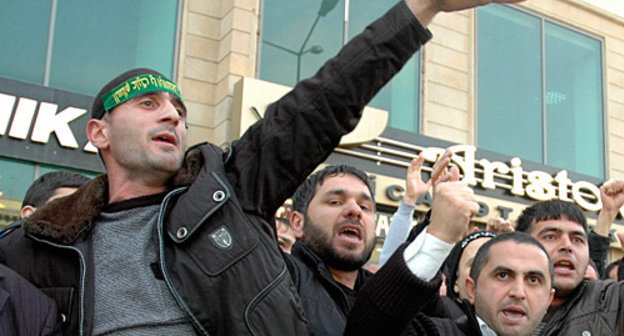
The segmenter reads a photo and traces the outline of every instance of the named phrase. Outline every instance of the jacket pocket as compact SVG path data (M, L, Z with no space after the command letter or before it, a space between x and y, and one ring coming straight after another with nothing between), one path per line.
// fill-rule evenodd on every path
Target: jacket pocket
M257 227L258 223L253 223L243 212L236 197L230 193L231 188L224 178L214 172L200 175L195 183L176 199L168 217L169 221L166 226L169 237L180 246L184 247L191 259L209 276L217 276L248 255L258 244L259 240L258 235L262 234Z

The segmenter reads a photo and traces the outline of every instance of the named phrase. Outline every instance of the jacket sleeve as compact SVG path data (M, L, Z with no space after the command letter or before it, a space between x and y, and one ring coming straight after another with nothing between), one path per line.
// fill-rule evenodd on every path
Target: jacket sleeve
M588 234L588 242L591 260L595 262L600 278L604 278L607 261L607 257L609 250L610 242L610 238L598 234L592 230Z
M232 154L226 164L230 181L237 181L236 190L245 210L269 218L287 197L291 196L297 187L314 168L326 159L338 144L342 136L354 129L360 117L362 109L387 82L391 79L431 35L429 31L421 26L405 3L402 1L344 46L337 56L331 59L311 78L301 82L291 91L268 108L263 119L251 126L241 139L232 144Z
M414 318L423 317L421 311L431 298L437 295L441 280L439 275L431 281L425 281L417 277L409 270L403 257L403 253L407 244L403 244L377 273L367 281L358 293L356 302L349 314L347 325L344 335L400 335L408 329L414 327L409 325ZM427 327L426 323L422 326L420 322L421 327Z
M414 206L408 205L401 201L399 207L392 217L388 234L387 234L383 244L380 256L379 263L382 267L399 246L406 241L411 228L412 219L414 211Z

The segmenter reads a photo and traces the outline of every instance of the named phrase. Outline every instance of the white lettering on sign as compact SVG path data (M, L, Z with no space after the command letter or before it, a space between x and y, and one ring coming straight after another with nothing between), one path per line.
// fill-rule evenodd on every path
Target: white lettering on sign
M380 237L385 238L387 235L389 231L392 215L388 215L383 213L380 213L376 214L376 230L375 232L377 237ZM411 228L418 224L418 221L412 219L411 222L410 228Z
M387 215L383 215L379 214L376 223L376 236L379 237L385 237L388 232L389 228L389 220ZM382 233L383 230L383 235Z
M12 109L15 103L16 97L0 93L0 136L3 136L6 132L10 118Z
M473 187L478 185L485 189L493 190L499 187L509 189L510 193L517 196L526 196L537 201L545 201L557 198L567 201L573 201L585 210L592 211L597 211L601 209L600 191L598 187L588 181L570 181L567 170L562 170L553 176L547 172L539 171L525 172L522 167L522 160L516 157L512 158L508 164L498 161L491 162L486 159L475 160L476 147L469 145L456 145L449 148L453 154L451 160L460 170L463 176L463 180ZM443 153L445 149L436 147L430 147L423 149L424 158L430 162L435 162L439 155ZM476 173L481 173L482 177L479 182ZM619 211L624 217L624 207Z
M58 105L53 103L45 102L41 102L37 111L37 101L32 99L21 97L19 99L15 96L0 93L0 136L4 136L8 130L8 134L11 138L23 140L27 139L30 128L36 111L36 118L30 138L33 142L42 143L48 143L51 133L55 135L60 145L65 148L76 149L79 145L70 127L70 123L87 113L86 109L74 107L68 107L57 113L58 109ZM83 147L84 151L93 153L97 153L97 148L88 141ZM9 124L14 106L16 111L13 114L12 122Z
M27 136L37 103L35 100L24 98L20 98L14 116L13 121L10 128L9 135L10 137L24 140Z
M85 114L88 110L71 107L66 107L62 112L56 113L59 107L55 104L42 102L40 105L35 124L31 137L32 141L43 143L47 143L52 132L55 133L61 146L71 148L78 148L78 144L69 125L70 122Z

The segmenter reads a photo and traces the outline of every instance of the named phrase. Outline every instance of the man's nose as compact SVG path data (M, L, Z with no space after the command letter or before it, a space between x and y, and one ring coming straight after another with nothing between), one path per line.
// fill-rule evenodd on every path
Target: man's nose
M362 215L362 209L361 207L356 200L350 200L346 202L346 206L345 210L346 214L346 217L355 217L360 218Z
M513 282L509 291L509 296L513 297L520 300L525 299L526 295L525 288L525 284L524 279L518 278Z
M169 100L165 100L162 105L162 113L161 118L160 120L164 122L170 122L176 126L182 119L182 118L176 106Z
M571 252L572 250L572 243L570 239L567 235L563 235L561 239L560 240L560 244L559 249L560 251L564 251Z

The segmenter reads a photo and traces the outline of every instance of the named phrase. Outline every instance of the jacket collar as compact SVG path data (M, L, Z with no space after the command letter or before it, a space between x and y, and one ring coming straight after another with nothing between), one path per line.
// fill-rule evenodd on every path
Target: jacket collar
M89 230L92 226L95 218L100 214L101 210L108 202L108 176L104 174L95 178L78 189L75 193L52 201L39 209L24 221L22 225L26 233L55 243L68 244L74 243L82 233ZM200 151L197 147L192 147L187 153L182 167L170 180L168 184L170 190L176 187L190 185L196 178L203 163L203 158Z
M296 257L303 262L310 268L315 270L326 280L337 285L339 284L334 279L329 269L322 259L309 247L300 241L298 239L292 247L292 255ZM361 287L368 278L372 277L372 273L363 268L359 268L355 288L357 289Z
M577 303L581 299L585 293L585 288L589 285L589 281L583 280L570 294L567 301L560 306L555 308L553 310L549 309L545 318L548 321L544 330L552 330L552 326L561 322L564 321L568 314Z

